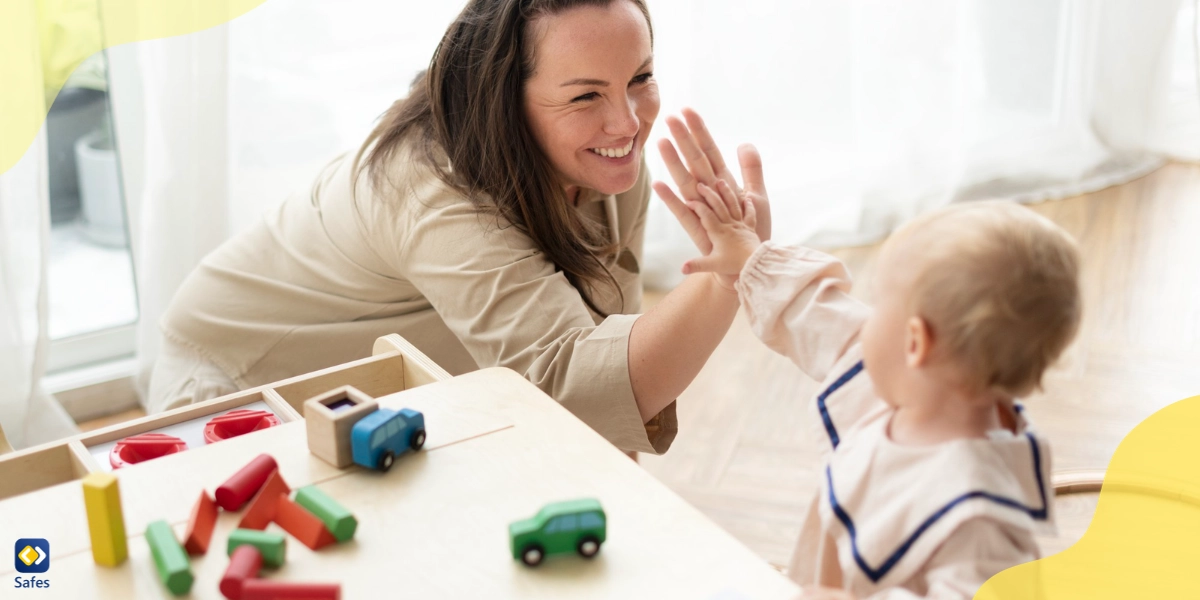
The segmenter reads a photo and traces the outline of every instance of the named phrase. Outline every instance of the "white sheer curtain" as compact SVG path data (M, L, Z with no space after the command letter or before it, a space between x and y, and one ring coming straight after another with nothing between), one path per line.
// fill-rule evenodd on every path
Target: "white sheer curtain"
M143 178L127 188L132 239L139 300L138 352L140 367L138 387L144 392L161 341L157 321L179 285L201 258L228 238L233 229L229 220L231 202L229 184L230 129L228 125L227 80L228 24L195 33L134 44L137 56L134 64L141 73L142 98L114 98L119 134L131 131L126 102L141 101L144 118L140 151L141 165L126 165L125 173L140 172Z
M47 326L47 287L46 262L50 223L46 131L44 126L15 165L0 174L0 427L9 444L18 449L49 441L77 432L74 423L57 402L42 391L40 383L45 368L48 339ZM41 58L36 34L22 38L19 33L37 32L34 5L29 1L25 6L18 4L5 14L18 21L6 23L6 33L18 34L12 41L29 43L28 51L5 57L6 75L32 74L33 78L4 82L12 86L1 91L12 100L35 100L31 102L0 102L8 110L44 108Z
M41 390L40 381L45 368L47 337L46 257L49 235L49 210L45 127L17 164L0 175L0 427L13 447L19 449L67 436L77 432L74 423L57 402Z
M1194 77L1172 78L1171 59L1192 54L1172 50L1196 43L1191 12L1179 19L1180 0L824 0L796 1L649 0L656 20L656 64L666 112L689 104L704 114L729 157L739 142L754 141L763 153L777 239L828 246L874 241L917 212L952 201L1003 196L1025 203L1086 192L1130 180L1159 166L1165 157L1196 159L1200 153L1200 106L1197 102ZM649 217L647 283L669 286L678 280L678 266L695 251L667 212L657 205Z
M779 240L828 244L872 241L920 210L955 201L994 195L1029 201L1098 189L1158 167L1164 156L1200 158L1200 119L1193 81L1172 81L1168 69L1175 44L1193 43L1190 30L1175 31L1180 0L905 0L648 0L656 26L656 67L666 115L687 104L701 110L731 159L738 142L753 141L763 152ZM272 0L232 22L200 33L136 45L142 57L147 123L144 202L133 211L141 309L140 354L147 370L156 353L158 317L181 280L205 253L290 194L306 192L320 166L339 153L354 150L377 116L406 92L414 75L426 65L445 27L463 6L462 0L432 2ZM650 285L672 285L683 260L694 252L685 235L655 200L647 238L646 279ZM665 178L656 152L649 152L652 171Z

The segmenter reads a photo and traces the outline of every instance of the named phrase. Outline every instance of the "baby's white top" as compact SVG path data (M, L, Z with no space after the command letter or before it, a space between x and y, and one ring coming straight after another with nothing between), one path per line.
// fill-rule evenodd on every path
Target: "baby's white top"
M753 329L763 341L821 383L817 396L809 401L815 437L826 457L817 497L810 503L788 574L801 585L819 585L847 589L860 598L970 598L989 577L1009 567L1039 558L1034 532L1053 530L1049 446L1032 432L1018 407L1016 433L997 429L986 439L963 439L927 446L904 446L891 441L886 433L894 410L877 396L863 367L859 333L871 309L849 295L850 279L845 267L833 257L817 251L767 242L748 261L736 285Z

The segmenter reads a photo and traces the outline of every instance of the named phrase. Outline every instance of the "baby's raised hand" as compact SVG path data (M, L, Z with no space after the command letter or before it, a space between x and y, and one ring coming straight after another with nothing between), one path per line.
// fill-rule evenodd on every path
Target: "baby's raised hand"
M749 199L741 199L725 180L717 180L715 189L703 183L697 184L697 189L703 201L690 200L685 203L697 216L711 243L711 249L705 256L690 260L683 265L683 273L688 274L699 272L711 272L726 278L736 278L749 258L761 243L756 227L757 223L755 203Z
M745 188L740 190L702 118L692 109L683 109L683 119L667 117L666 122L679 147L678 153L670 140L660 140L659 148L669 172L679 189L678 197L665 182L655 182L653 188L678 220L702 254L709 255L714 247L698 215L689 205L694 202L708 204L698 189L702 183L714 191L718 181L723 181L743 203L753 204L758 239L769 240L771 229L770 208L763 179L762 162L757 150L751 144L744 144L737 150ZM721 285L731 289L737 277L736 273L729 275L713 273Z

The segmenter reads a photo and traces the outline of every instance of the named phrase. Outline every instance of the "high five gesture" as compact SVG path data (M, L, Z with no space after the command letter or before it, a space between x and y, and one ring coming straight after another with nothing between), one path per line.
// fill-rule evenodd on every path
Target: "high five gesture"
M678 195L664 182L655 182L652 187L679 221L702 254L708 256L713 249L713 242L701 219L701 208L713 209L701 186L707 187L709 192L724 208L730 220L745 224L747 215L752 219L751 225L759 240L768 240L771 232L770 210L763 175L761 158L753 145L744 144L737 149L744 187L740 187L725 162L702 118L692 109L683 109L683 120L673 116L665 119L675 141L674 145L668 138L659 141L659 149L670 174L679 191ZM723 181L734 200L728 204L721 198L718 183ZM717 274L725 287L731 286L737 275ZM693 261L688 265L704 264ZM685 264L685 273L690 272Z

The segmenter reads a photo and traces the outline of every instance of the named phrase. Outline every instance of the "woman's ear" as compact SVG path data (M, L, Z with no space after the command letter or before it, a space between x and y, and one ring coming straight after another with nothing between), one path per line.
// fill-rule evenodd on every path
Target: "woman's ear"
M927 321L918 316L913 316L906 321L905 344L905 361L907 366L911 368L919 368L926 364L932 351L933 339L933 333Z

